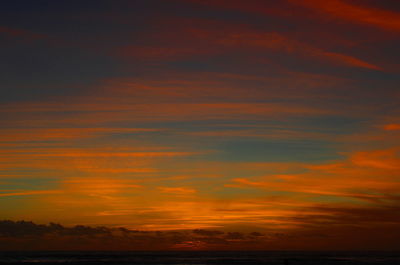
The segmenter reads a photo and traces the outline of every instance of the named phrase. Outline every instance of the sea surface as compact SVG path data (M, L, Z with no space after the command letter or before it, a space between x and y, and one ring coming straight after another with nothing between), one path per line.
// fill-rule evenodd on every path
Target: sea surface
M306 264L315 265L342 265L351 264L362 265L371 264L400 265L400 252L322 252L256 251L252 252L238 251L234 252L222 251L200 251L192 252L188 251L174 252L44 252L40 251L34 252L17 252L0 252L0 265L13 264L22 264L26 265L33 264L37 265L44 264L48 265L53 264L63 265L65 264L72 265L76 264L85 265L97 264L118 265L138 264L161 265L189 265L193 264L197 265L226 264L247 264L251 265L255 264L266 265L302 265Z

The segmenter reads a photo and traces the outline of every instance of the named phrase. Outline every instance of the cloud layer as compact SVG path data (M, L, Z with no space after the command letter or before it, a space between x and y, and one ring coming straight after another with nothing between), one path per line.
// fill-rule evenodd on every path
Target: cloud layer
M15 234L2 233L3 247L11 239L10 247L30 249L37 246L31 242L44 242L36 248L85 249L85 244L101 249L112 245L116 248L204 249L311 249L317 245L323 250L340 246L344 249L391 248L399 225L400 168L399 51L400 8L391 1L328 0L282 1L184 0L164 1L98 1L97 5L88 7L75 1L57 1L22 5L8 1L0 11L0 45L2 94L0 101L0 218L10 220L31 220L37 223L58 222L66 226L5 222ZM100 238L113 243L102 246Z

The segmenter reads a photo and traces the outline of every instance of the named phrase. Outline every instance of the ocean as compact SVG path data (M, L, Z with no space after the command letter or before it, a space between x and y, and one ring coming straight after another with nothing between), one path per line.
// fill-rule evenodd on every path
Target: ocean
M371 264L400 265L400 252L318 252L266 251L184 251L177 252L173 251L165 252L158 251L150 252L136 252L132 251L118 252L97 252L93 251L71 252L45 252L41 251L31 252L22 252L14 251L12 252L0 252L0 265L22 264L26 265L33 264L37 265L44 264L48 265L53 264L63 265L64 264L73 265L77 264L84 265L98 264L111 265L126 265L130 264L141 265L192 265L227 264L232 265L239 264L244 265L246 264L251 265L255 264L266 265L343 265L349 264L362 265Z

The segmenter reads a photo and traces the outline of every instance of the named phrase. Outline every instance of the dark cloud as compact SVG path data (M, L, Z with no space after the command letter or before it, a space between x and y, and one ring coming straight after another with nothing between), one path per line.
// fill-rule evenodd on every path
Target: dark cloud
M224 232L215 230L206 230L200 229L196 229L192 231L194 232L193 233L198 235L209 236L216 236L224 234Z
M245 237L242 233L238 232L229 232L226 237L228 239L244 239Z
M112 231L113 230L105 227L92 227L80 225L68 228L63 226L59 224L51 223L47 225L40 224L36 224L30 221L15 221L6 220L4 221L0 221L0 236L5 236L16 237L20 236L41 235L54 234L76 236L85 236L102 235L106 235L111 234Z
M321 215L292 217L290 221L301 224L291 229L280 230L276 229L265 230L263 233L255 231L249 233L234 231L209 230L203 229L167 231L148 231L132 230L122 227L94 227L79 225L68 227L55 223L43 224L38 224L28 221L12 221L8 220L0 221L0 250L178 250L182 249L215 250L292 250L317 249L324 250L341 249L345 250L374 249L396 249L398 239L400 235L400 219L398 206L386 209L378 208L334 208L321 205L313 209L319 211Z
M215 230L207 230L201 229L177 231L146 231L132 230L122 227L113 228L105 227L94 227L78 225L69 228L59 224L51 223L46 225L42 224L38 224L28 221L15 221L5 220L0 222L0 248L7 250L15 250L19 249L32 250L144 250L177 249L191 247L196 248L199 244L202 248L223 249L228 249L233 248L251 243L257 237L261 237L263 234L255 232L248 234L236 232L226 232Z
M250 236L255 237L259 237L264 236L264 234L257 232L253 232L249 234Z

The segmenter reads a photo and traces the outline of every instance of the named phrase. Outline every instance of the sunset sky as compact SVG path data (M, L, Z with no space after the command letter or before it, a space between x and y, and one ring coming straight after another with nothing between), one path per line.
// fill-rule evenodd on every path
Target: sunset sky
M164 238L162 248L230 249L250 248L256 241L258 249L393 249L400 236L400 3L396 0L130 0L58 0L4 0L0 7L0 220L30 220L39 224L54 222L69 227L76 225L118 227L155 233L151 238ZM182 240L164 240L170 233L180 233Z

